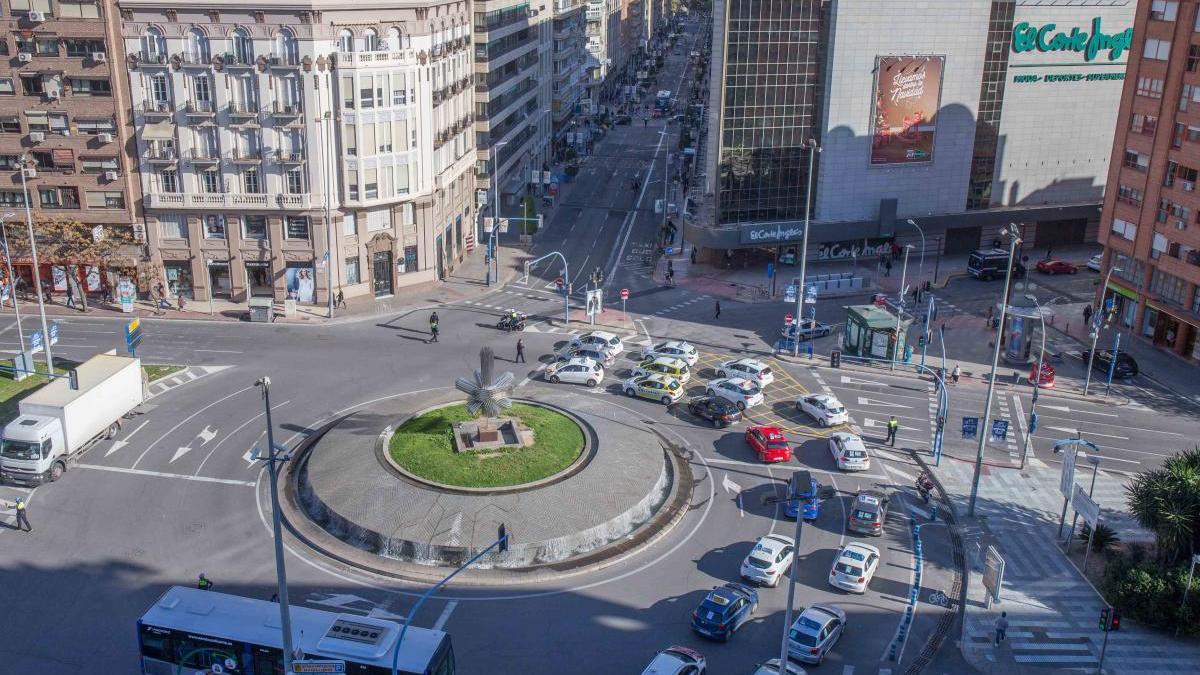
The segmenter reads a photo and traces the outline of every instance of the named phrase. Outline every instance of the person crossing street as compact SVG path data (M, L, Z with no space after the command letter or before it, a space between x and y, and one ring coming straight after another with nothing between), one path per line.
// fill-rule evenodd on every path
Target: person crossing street
M890 418L887 424L887 437L885 442L887 442L894 447L899 424L897 419L893 414Z
M524 348L523 341L519 338L516 344L516 358L514 362L525 363Z
M429 324L431 337L429 342L438 342L439 330L439 321L437 312L436 311L431 314L429 321Z
M721 305L718 299L715 303L715 309L714 320L719 319L721 312Z

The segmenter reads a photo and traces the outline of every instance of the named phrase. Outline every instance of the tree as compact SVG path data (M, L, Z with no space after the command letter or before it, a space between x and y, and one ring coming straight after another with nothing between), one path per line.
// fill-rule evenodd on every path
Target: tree
M1177 453L1165 461L1161 468L1140 472L1126 488L1130 509L1141 526L1153 532L1157 542L1157 555L1159 562L1169 566L1189 558L1193 553L1200 552L1200 447Z
M132 231L125 227L103 225L91 226L72 219L41 219L34 224L39 261L62 270L73 293L80 300L83 311L87 309L86 296L78 281L78 270L80 266L95 267L105 271L120 254L128 254L130 247L136 245ZM15 227L7 232L13 256L32 257L26 228Z

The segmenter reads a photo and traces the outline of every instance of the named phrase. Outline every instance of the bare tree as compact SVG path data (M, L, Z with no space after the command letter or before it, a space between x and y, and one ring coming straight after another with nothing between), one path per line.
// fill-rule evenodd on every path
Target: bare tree
M137 244L132 232L128 227L102 225L90 226L76 220L66 219L43 219L33 223L40 262L62 270L73 293L79 300L83 311L87 311L87 297L79 282L79 266L98 268L103 274L118 256L129 251L128 247ZM25 228L13 228L8 234L13 256L32 256Z

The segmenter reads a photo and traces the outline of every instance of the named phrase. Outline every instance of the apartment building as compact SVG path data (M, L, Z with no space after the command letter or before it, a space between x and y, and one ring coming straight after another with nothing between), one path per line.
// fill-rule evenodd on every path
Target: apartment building
M527 188L532 171L549 161L552 118L550 107L553 78L552 8L548 0L484 0L474 4L474 34L476 179L480 186L498 194L502 206L511 208Z
M257 295L323 305L331 294L388 296L403 286L445 277L473 243L470 34L465 1L396 9L347 8L339 4L190 3L158 0L122 0L120 4L142 186L144 214L153 264L160 266L172 294L204 300L212 296L242 302Z
M559 140L571 124L572 118L587 94L586 88L588 76L586 65L588 54L586 46L586 20L584 0L554 0L553 39L553 79L551 103L553 118L553 137Z
M1143 0L1137 4L1134 32L1108 175L1109 188L1104 201L1100 239L1106 248L1101 273L1108 282L1102 292L1105 304L1111 303L1115 324L1133 335L1193 362L1200 360L1200 197L1196 193L1200 172L1200 36L1200 14L1196 3L1167 0Z
M131 228L139 238L144 233L134 225L135 183L130 180L131 165L123 149L131 136L125 112L129 104L120 75L123 53L117 35L119 18L113 3L95 0L7 0L4 4L8 32L0 39L0 53L7 57L8 68L0 77L0 211L15 213L5 220L23 222L27 193L34 220L73 220L92 227ZM135 277L140 254L132 248L113 262L112 273ZM79 284L88 291L101 290L101 270L81 268ZM67 279L60 269L51 270L43 259L42 280L50 280L56 290L66 291ZM31 259L15 259L14 270L30 289L34 287Z

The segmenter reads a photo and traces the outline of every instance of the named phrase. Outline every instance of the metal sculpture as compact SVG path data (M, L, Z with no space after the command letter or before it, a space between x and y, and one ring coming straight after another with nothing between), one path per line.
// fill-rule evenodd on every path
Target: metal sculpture
M488 417L496 417L501 411L509 409L513 404L510 396L515 378L512 372L504 372L496 379L494 372L495 357L494 352L490 347L483 347L480 351L480 368L474 372L474 379L463 377L456 379L456 388L468 395L468 411L474 416L484 415Z

